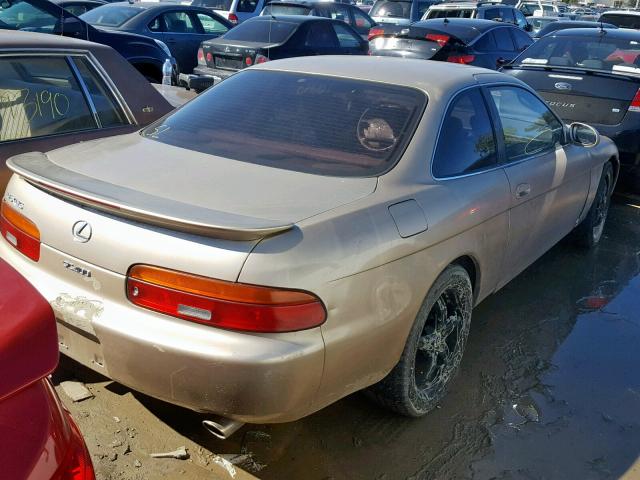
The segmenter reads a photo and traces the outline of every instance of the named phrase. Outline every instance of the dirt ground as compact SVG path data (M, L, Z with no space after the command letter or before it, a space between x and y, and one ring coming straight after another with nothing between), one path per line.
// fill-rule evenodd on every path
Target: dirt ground
M362 394L355 394L303 420L285 425L247 425L227 441L217 440L201 427L202 416L146 397L64 361L53 381L75 378L85 382L96 398L73 404L61 391L60 395L78 420L91 451L99 479L116 480L169 478L204 479L231 478L221 459L229 459L260 478L326 480L351 479L596 479L615 478L640 479L640 256L640 199L618 197L612 207L602 243L590 252L578 250L566 239L501 291L484 301L474 312L470 338L461 369L443 403L428 416L417 420L396 417L370 403ZM149 453L174 450L185 445L191 457L187 460L151 459ZM245 478L239 469L235 478Z

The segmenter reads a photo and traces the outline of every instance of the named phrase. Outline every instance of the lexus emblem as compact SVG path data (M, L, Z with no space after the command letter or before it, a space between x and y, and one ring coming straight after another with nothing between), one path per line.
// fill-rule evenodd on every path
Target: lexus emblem
M561 90L567 91L572 89L572 85L568 83L564 82L558 82L554 85L556 89Z
M91 239L92 233L92 227L88 222L84 221L77 221L72 228L72 233L75 241L82 243L86 243Z

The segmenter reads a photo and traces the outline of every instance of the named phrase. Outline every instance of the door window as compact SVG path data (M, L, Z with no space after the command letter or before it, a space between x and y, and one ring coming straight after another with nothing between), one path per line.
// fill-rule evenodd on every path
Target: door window
M114 127L128 124L128 121L124 113L115 101L111 93L85 57L74 57L74 61L91 97L102 128Z
M201 24L203 30L205 34L223 34L227 32L228 28L222 23L210 15L202 13L196 13L197 17Z
M64 57L5 57L0 59L0 142L97 128L96 122L79 85L69 65Z
M525 16L524 15L520 10L514 10L515 20L518 27L524 30L526 27L528 23Z
M517 50L520 52L524 50L533 43L533 39L529 35L523 31L518 29L511 29L511 33L515 42Z
M175 11L163 14L164 23L166 32L173 33L183 33L194 34L199 33L198 30L191 17L187 12L181 12Z
M87 12L87 7L83 5L69 5L65 7L65 11L66 10L76 16L79 16Z
M354 21L354 26L357 28L362 28L369 29L372 27L372 23L370 19L362 12L361 12L359 8L352 8L351 11L353 15Z
M481 37L477 40L474 46L477 51L482 52L492 52L497 49L494 37L492 32L488 32Z
M515 51L515 47L512 39L507 28L497 28L492 31L495 40L496 46L498 51Z
M361 43L360 37L354 34L347 26L336 23L332 23L333 27L337 36L340 47L345 48L356 48L360 47Z
M502 126L502 133L504 141L507 161L517 161L542 152L552 150L563 141L563 127L561 123L543 102L531 93L524 89L516 87L496 87L490 89L490 95L496 107Z
M455 176L473 172L493 166L497 164L496 147L492 125L490 119L482 93L476 88L464 92L455 99L446 115L439 137L433 164L433 174L439 178Z
M312 48L325 49L338 47L338 42L335 31L329 22L318 22L310 25L307 33L307 37L305 42L305 46Z

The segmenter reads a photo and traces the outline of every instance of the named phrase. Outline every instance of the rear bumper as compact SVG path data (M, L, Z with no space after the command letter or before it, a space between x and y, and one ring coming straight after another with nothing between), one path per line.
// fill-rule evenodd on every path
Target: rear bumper
M212 86L237 73L237 71L211 68L199 65L193 70L193 74L180 74L178 81L178 85L194 90L198 93Z
M608 125L592 124L601 134L610 138L615 144L619 151L620 157L621 170L618 183L623 189L632 189L635 191L640 191L640 118L632 124L626 119L619 125ZM640 114L633 115L640 117Z
M83 262L42 244L40 262L34 263L12 248L5 239L0 239L0 256L25 276L52 304L58 320L58 331L61 353L108 377L145 394L201 412L209 412L250 423L275 423L295 420L311 412L314 399L319 387L324 365L324 342L319 328L299 332L280 334L249 334L222 330L184 321L138 308L124 299L125 276ZM92 271L91 279L65 269L62 260L70 261Z

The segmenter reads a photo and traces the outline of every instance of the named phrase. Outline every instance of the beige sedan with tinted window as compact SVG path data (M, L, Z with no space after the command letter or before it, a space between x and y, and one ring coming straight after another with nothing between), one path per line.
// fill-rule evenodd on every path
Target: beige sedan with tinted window
M300 418L365 387L384 405L401 414L419 417L440 402L461 361L475 305L503 286L571 231L577 243L590 247L600 240L618 169L617 151L613 143L582 123L566 127L529 87L508 76L468 66L394 58L310 57L266 63L235 75L139 133L13 157L8 164L14 173L2 202L0 256L24 274L52 304L58 319L61 352L117 381L152 396L218 417L207 425L223 438L244 422L285 422Z

